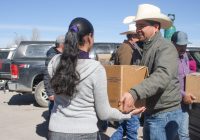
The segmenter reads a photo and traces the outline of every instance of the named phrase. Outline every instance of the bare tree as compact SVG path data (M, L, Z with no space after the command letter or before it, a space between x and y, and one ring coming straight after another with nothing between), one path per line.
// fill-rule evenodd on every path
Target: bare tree
M32 41L36 41L40 40L40 33L38 29L37 28L33 28L32 30L32 34L31 39Z
M8 43L6 46L6 48L13 48L11 47L15 44L12 43Z
M21 41L23 41L27 40L25 36L21 35L19 36L17 35L14 40L14 43L13 44L19 45Z
M13 45L16 46L17 45L18 46L19 45L21 41L26 41L27 39L25 36L21 35L20 36L17 32L13 32L15 33L15 37L12 42L13 43L9 43L7 44L7 48L9 48L13 46ZM32 35L30 40L32 41L36 41L40 40L40 33L38 29L37 28L33 28L32 31Z
M16 44L12 43L8 43L6 46L6 48L16 48L18 46Z
M20 37L17 33L16 35L12 42L9 42L6 47L9 48L15 47L19 45L21 41L23 41L27 40L25 36L20 35Z

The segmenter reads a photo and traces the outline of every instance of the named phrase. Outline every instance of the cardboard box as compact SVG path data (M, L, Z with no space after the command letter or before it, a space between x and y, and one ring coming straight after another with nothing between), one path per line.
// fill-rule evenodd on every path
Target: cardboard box
M101 64L106 65L106 64L110 64L110 59L112 55L113 54L97 54L97 60L101 62Z
M186 87L185 85L186 94L189 94L190 93L194 95L197 99L196 98L195 102L200 103L200 73L192 73L186 76Z
M107 74L108 88L108 93L109 101L112 107L120 109L122 109L118 107L118 104L119 100L123 93L124 93L130 90L130 88L131 88L140 83L144 80L144 78L148 76L148 71L147 67L143 66L129 65L106 65L104 66ZM135 107L140 107L145 105L145 100L141 100L136 102Z

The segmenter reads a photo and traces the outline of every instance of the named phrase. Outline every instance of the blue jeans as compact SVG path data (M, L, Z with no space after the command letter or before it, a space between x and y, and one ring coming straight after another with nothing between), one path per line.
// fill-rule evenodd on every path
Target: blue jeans
M190 140L189 135L189 115L187 111L183 111L182 114L182 118L180 126L178 130L178 132L179 140Z
M139 117L137 116L132 116L129 120L125 120L121 122L118 128L115 133L111 136L110 140L122 140L125 135L127 136L127 140L137 140L137 136L138 132L137 133L139 126Z
M168 112L160 113L153 115L149 115L145 114L143 131L144 139L145 140L175 140L175 139L178 134L178 129L180 125L180 123L182 119L182 113L181 109L176 109L176 110Z

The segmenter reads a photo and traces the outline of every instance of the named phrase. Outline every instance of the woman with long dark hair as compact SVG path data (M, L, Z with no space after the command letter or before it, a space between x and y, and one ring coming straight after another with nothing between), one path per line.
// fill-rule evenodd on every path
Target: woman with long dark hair
M89 59L89 52L94 42L94 30L92 25L87 19L83 18L75 18L71 23L65 37L65 46L63 54L56 55L49 63L53 68L49 70L49 74L54 77L52 77L51 82L52 87L55 93L55 102L50 119L49 126L49 140L96 140L98 131L97 124L97 116L102 120L114 120L129 119L132 114L136 114L144 111L144 108L137 109L128 114L124 114L115 108L111 108L108 101L107 90L107 82L105 70L103 66L97 61Z

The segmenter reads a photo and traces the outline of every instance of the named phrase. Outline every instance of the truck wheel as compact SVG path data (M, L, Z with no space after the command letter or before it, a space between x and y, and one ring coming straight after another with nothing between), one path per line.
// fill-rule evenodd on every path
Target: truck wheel
M44 82L42 81L40 82L39 82L35 89L35 91L34 96L37 103L42 107L48 107L48 97L44 88Z

